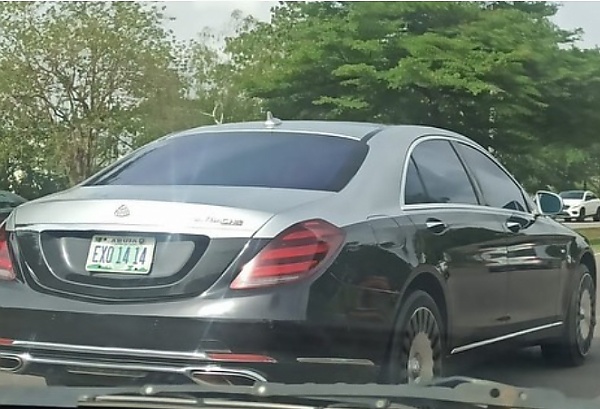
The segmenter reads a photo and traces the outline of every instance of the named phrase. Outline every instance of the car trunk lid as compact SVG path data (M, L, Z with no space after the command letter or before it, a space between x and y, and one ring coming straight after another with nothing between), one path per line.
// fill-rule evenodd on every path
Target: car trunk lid
M30 283L42 290L73 296L105 300L121 300L126 301L157 299L198 295L213 285L240 253L258 229L275 214L300 205L329 196L331 193L292 190L199 186L176 187L139 187L103 186L79 188L30 203L18 208L14 215L14 238L11 244L18 256L19 270Z

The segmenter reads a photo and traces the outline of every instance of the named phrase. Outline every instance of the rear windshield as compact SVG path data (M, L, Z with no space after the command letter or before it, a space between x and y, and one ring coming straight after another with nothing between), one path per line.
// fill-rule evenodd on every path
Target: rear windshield
M337 191L341 190L357 172L367 154L368 146L358 140L312 134L263 132L230 132L224 133L205 133L171 138L149 145L91 179L86 185L200 185L258 187Z
M567 191L559 193L559 196L564 199L582 199L584 195L584 191Z

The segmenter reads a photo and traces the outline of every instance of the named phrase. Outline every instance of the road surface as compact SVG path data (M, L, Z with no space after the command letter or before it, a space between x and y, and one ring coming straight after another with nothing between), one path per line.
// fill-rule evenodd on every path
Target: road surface
M487 357L485 361L481 359L483 351L474 351L471 356L460 357L462 361L467 361L465 368L458 374L496 381L524 387L541 387L557 389L570 396L588 398L593 398L600 395L600 324L596 329L595 344L585 365L577 368L557 368L549 365L540 357L539 348L531 348L513 352L499 353ZM40 386L44 387L45 383L43 379L33 377L8 374L0 374L0 385ZM597 260L600 265L600 254Z

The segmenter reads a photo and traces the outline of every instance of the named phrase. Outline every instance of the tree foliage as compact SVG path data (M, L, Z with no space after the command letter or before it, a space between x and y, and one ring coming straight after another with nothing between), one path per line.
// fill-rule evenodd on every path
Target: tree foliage
M600 119L595 113L599 106L597 87L599 63L597 50L580 51L572 45L580 32L561 30L548 19L558 10L556 5L544 2L461 2L284 2L273 12L272 23L259 24L229 41L228 48L242 73L245 86L252 95L262 98L266 108L285 118L315 118L425 124L451 129L465 134L507 158L525 155L544 157L539 147L563 143L569 134L569 145L582 147L592 141ZM523 168L520 177L532 170Z
M0 2L0 187L15 190L28 197L43 195L78 182L130 150L173 131L208 124L259 119L267 109L284 119L323 119L435 125L461 132L492 150L530 190L600 184L600 143L595 140L600 124L600 53L598 49L581 50L573 44L582 32L562 30L550 21L559 5L547 2L460 1L448 2L282 2L273 9L270 22L261 22L236 10L223 31L205 30L189 42L177 41L165 28L165 11L150 3L76 1L72 2Z
M6 123L13 122L8 129L20 139L33 138L31 126L38 128L36 133L46 135L34 142L47 149L47 154L64 169L71 183L77 183L133 146L139 129L135 112L143 101L158 101L168 94L166 98L176 98L179 86L169 87L164 85L179 81L171 67L172 59L169 39L161 24L162 16L158 9L137 3L117 2L67 2L63 3L29 2L8 2L0 6L0 69L3 73L0 91L0 102ZM24 124L17 123L14 118L29 118Z

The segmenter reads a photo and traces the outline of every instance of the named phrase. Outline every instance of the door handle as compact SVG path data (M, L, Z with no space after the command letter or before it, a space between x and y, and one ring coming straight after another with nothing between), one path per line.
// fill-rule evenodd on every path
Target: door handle
M447 225L443 222L441 220L435 219L427 219L426 223L425 224L427 229L437 234L441 233L447 229Z
M518 232L522 227L521 223L514 221L508 220L505 224L508 229L513 232Z

